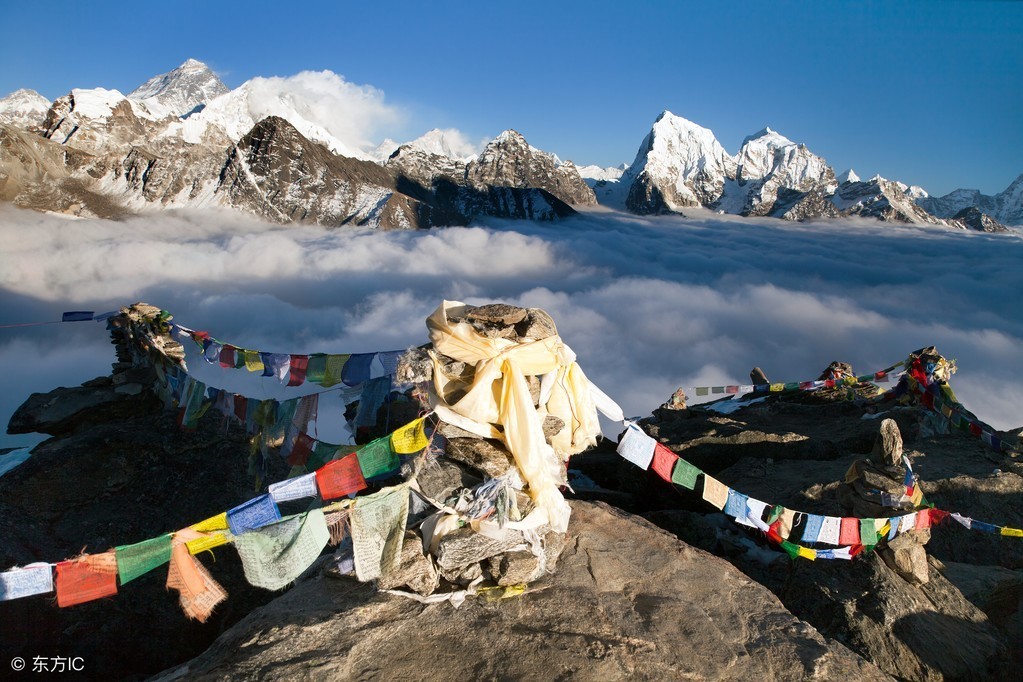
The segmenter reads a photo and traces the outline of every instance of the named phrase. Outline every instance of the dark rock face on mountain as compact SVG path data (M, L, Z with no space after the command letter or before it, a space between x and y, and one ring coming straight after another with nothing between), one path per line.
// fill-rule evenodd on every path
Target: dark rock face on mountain
M581 496L608 500L640 514L693 545L717 554L775 593L789 610L895 677L908 680L969 679L1010 679L1023 654L1020 622L1023 612L1023 545L1018 539L968 530L951 521L931 529L926 585L910 584L875 554L858 556L852 561L791 559L759 531L740 526L702 500L699 493L668 484L651 472L643 472L614 454L594 452L573 460L572 465L596 483L591 494L581 485L574 486ZM678 410L659 409L642 423L652 437L728 486L759 500L810 513L844 517L839 492L851 463L870 455L880 424L866 404L802 392L794 396L772 397L726 415L699 406ZM913 462L927 500L941 509L1016 528L1023 526L1023 516L1017 503L1023 493L1023 465L1012 457L992 451L978 439L960 432L923 436L923 408L887 406L884 416L894 418L905 441L905 453Z
M975 205L962 210L954 215L951 220L964 226L964 228L983 232L1008 232L1008 228L986 214L982 212Z
M499 601L471 597L457 610L446 604L426 606L401 597L373 592L371 587L351 580L317 576L301 583L271 605L256 611L221 637L205 654L157 679L220 679L239 676L289 680L300 674L317 678L492 679L751 679L888 679L883 673L836 642L828 640L784 610L772 594L720 560L688 546L646 522L603 505L574 502L567 546L559 561L557 574L530 586L524 595Z
M874 218L887 222L897 222L917 224L939 225L944 223L928 213L915 203L905 190L905 186L879 177L864 181L844 183L837 188L833 200L842 215L851 215Z
M578 205L596 205L595 195L579 174L575 166L569 162L560 165L555 156L532 148L522 135L509 129L489 143L478 157L466 165L465 178L475 188L498 187L535 188L544 190L567 204Z

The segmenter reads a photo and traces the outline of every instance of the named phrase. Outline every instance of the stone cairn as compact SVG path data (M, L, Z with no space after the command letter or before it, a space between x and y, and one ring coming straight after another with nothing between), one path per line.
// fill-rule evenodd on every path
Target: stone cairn
M437 591L444 581L452 586L467 586L483 580L506 586L527 584L553 572L565 543L565 534L552 530L548 524L531 530L483 528L472 519L425 546L424 533L430 522L425 522L416 530L406 530L399 567L379 580L381 589L408 588L424 596ZM438 505L459 512L459 519L471 519L475 508L493 507L489 520L500 514L507 522L525 518L534 508L511 453L500 440L481 436L439 420L430 447L403 472L415 480L418 495L430 501L430 511ZM461 316L448 318L452 322L468 322L479 335L492 339L507 339L517 342L544 339L558 334L552 318L544 311L536 308L527 309L501 304L492 304L476 307L467 306ZM397 383L417 385L409 395L419 400L425 411L435 366L450 377L471 378L475 367L436 352L430 344L409 350L398 362ZM547 415L542 424L547 443L566 426L561 419ZM530 375L526 378L535 407L540 402L540 379Z

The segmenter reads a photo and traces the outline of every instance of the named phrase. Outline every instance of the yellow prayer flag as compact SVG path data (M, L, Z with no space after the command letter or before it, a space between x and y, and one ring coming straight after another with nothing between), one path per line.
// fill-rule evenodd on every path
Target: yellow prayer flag
M811 560L816 560L816 550L807 547L799 546L798 549L798 556Z
M264 367L261 357L258 351L242 350L241 352L243 356L246 368L250 372L263 371Z
M784 383L775 383L770 385L770 392L782 392L784 389Z
M419 418L391 434L391 447L394 452L400 454L411 454L420 451L428 445L428 441L426 437L424 428L425 418Z
M913 491L912 495L910 497L910 501L915 508L921 504L923 497L922 490L919 485L915 485Z
M1001 531L1001 535L1008 536L1019 537L1023 537L1023 530L1014 528L1006 527L1002 527Z
M224 532L212 532L208 535L185 543L188 549L189 553L194 555L199 553L227 543L228 541L228 533Z
M199 522L190 526L191 529L202 532L207 532L219 530L227 530L229 526L227 520L227 511Z

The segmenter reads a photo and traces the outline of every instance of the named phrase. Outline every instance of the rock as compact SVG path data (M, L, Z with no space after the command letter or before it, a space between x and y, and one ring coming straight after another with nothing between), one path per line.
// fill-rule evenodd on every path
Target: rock
M503 539L499 539L473 531L471 528L465 527L453 531L441 538L437 552L437 563L442 570L446 571L474 564L522 545L524 540L521 532L505 528Z
M544 419L542 426L544 436L549 444L550 440L565 428L565 424L563 420L557 417L548 414Z
M429 595L437 589L440 583L440 576L430 556L424 553L422 538L414 531L406 530L401 552L399 567L378 579L378 586L382 589L396 589L404 586L421 595Z
M456 460L443 457L426 458L416 475L419 486L424 495L433 500L444 504L458 489L471 488L482 483L482 477L471 470Z
M833 380L837 381L849 377L856 377L853 367L848 363L837 361L833 361L821 374L818 379L820 381Z
M754 367L750 373L750 377L752 384L757 385L769 384L770 383L764 372L758 367Z
M39 432L54 435L68 435L86 426L138 414L142 412L159 410L161 406L158 400L150 394L140 401L136 396L141 393L141 387L136 385L134 392L119 390L110 383L106 385L98 385L56 389L47 393L33 393L12 415L7 428L7 433L14 434Z
M528 551L511 551L489 559L489 573L492 579L502 586L525 584L531 582L538 577L541 572L540 559Z
M678 388L673 394L669 400L661 405L659 409L668 410L683 410L688 406L686 405L687 397L683 388Z
M881 423L879 432L871 453L871 459L883 466L895 466L901 463L903 451L903 443L897 422L890 418L886 418Z
M500 442L476 437L468 438L462 437L448 439L445 453L447 457L461 462L485 474L490 478L497 478L505 474L514 463L510 453Z
M466 320L502 326L512 326L527 318L528 310L505 304L488 304L469 308L465 314Z
M927 584L929 577L928 562L924 546L930 538L929 529L902 534L887 542L886 546L877 550L879 555L887 565L909 583L917 585Z
M372 588L349 579L314 579L300 584L226 633L204 654L157 679L291 679L308 675L320 679L366 679L382 675L395 679L547 679L558 677L587 680L629 679L750 679L768 676L775 679L889 679L881 671L788 613L771 593L719 559L692 548L641 520L604 506L574 502L570 536L556 574L531 587L520 597L495 601L470 598L457 610L445 605L425 606L401 597L375 593Z
M548 338L557 334L556 326L550 315L541 309L537 308L529 308L527 318L516 325L516 332L519 337L537 340Z

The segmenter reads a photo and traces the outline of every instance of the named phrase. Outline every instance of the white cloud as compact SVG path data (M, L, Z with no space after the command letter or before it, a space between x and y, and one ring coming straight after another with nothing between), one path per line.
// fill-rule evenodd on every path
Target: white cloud
M861 220L794 225L767 219L638 217L600 211L551 225L491 220L485 225L418 232L380 232L271 225L234 213L211 212L164 214L120 222L70 221L6 207L0 209L0 315L7 322L58 318L62 309L109 309L140 299L171 310L179 322L249 347L282 352L359 352L402 348L426 341L425 318L444 297L478 303L497 300L547 309L588 375L632 415L647 414L680 386L747 382L749 369L758 364L775 381L812 380L832 360L850 361L861 372L878 370L931 343L961 366L953 384L966 405L999 429L1022 425L1023 307L1019 295L1023 242L1019 235L986 235L887 225ZM3 421L29 391L73 383L108 370L112 357L101 326L82 323L1 332L0 361L5 368L0 416Z

